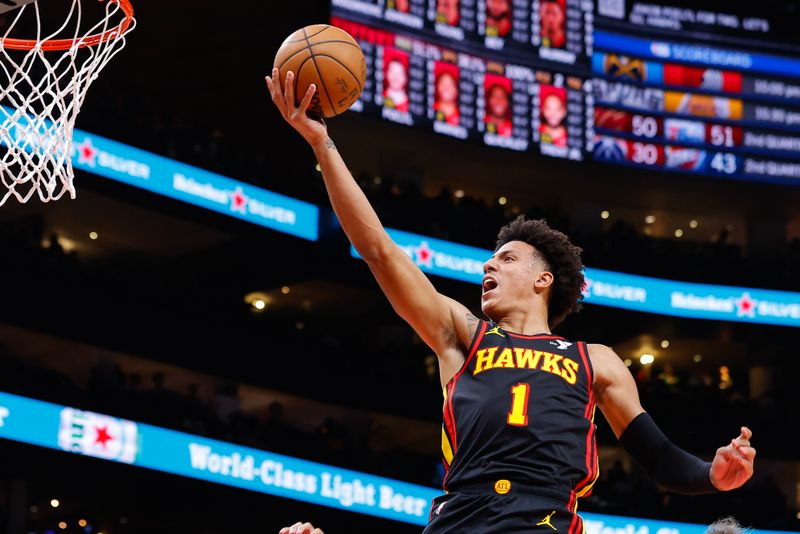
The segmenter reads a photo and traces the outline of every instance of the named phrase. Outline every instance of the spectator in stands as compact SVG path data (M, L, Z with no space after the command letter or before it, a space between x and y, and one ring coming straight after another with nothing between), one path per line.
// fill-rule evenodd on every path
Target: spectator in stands
M241 410L240 401L238 397L238 389L236 385L231 383L219 384L215 394L212 400L211 406L214 413L221 422L225 423L229 423L235 415L239 414Z

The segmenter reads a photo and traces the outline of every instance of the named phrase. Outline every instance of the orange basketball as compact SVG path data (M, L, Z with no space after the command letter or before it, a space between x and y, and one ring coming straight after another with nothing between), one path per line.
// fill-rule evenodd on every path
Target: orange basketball
M317 89L309 109L309 114L329 118L340 114L350 108L360 95L366 79L366 62L362 51L355 39L342 29L329 25L319 24L305 27L291 34L283 43L276 54L274 66L279 69L281 83L284 83L287 72L292 71L295 77L294 88L296 104L301 100L310 84L315 84Z

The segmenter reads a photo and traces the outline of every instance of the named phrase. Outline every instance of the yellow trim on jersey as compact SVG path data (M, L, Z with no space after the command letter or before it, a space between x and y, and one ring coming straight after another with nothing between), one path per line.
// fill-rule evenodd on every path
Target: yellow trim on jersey
M582 528L581 534L586 534L586 527L585 522L584 522L582 517L578 516L581 522ZM572 513L577 516L579 515L577 511L578 506L578 502L576 498L576 501L573 507Z
M452 463L453 455L452 448L447 437L445 430L444 425L442 425L442 441L441 445L442 449L443 457L448 466Z
M578 497L582 497L588 493L596 482L599 477L599 455L595 454L594 463L595 476L591 482L579 491L576 495ZM595 412L596 410L596 404L592 410L591 418L591 422L594 423Z

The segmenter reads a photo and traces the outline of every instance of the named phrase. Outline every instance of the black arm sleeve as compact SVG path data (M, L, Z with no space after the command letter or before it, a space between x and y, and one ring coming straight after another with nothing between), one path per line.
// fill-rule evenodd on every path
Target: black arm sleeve
M717 492L716 488L712 485L710 478L711 464L692 455L672 443L657 426L648 413L642 413L631 422L620 437L619 441L625 449L644 469L654 481L668 490L688 495Z

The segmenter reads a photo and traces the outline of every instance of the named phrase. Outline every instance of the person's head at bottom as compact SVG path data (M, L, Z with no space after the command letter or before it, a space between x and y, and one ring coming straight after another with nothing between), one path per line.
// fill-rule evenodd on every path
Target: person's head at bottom
M741 525L735 518L729 516L719 519L713 523L706 529L705 534L745 534L748 530Z
M279 534L325 534L320 528L315 528L311 523L307 522L303 523L302 522L298 522L292 525L282 528L279 532Z

